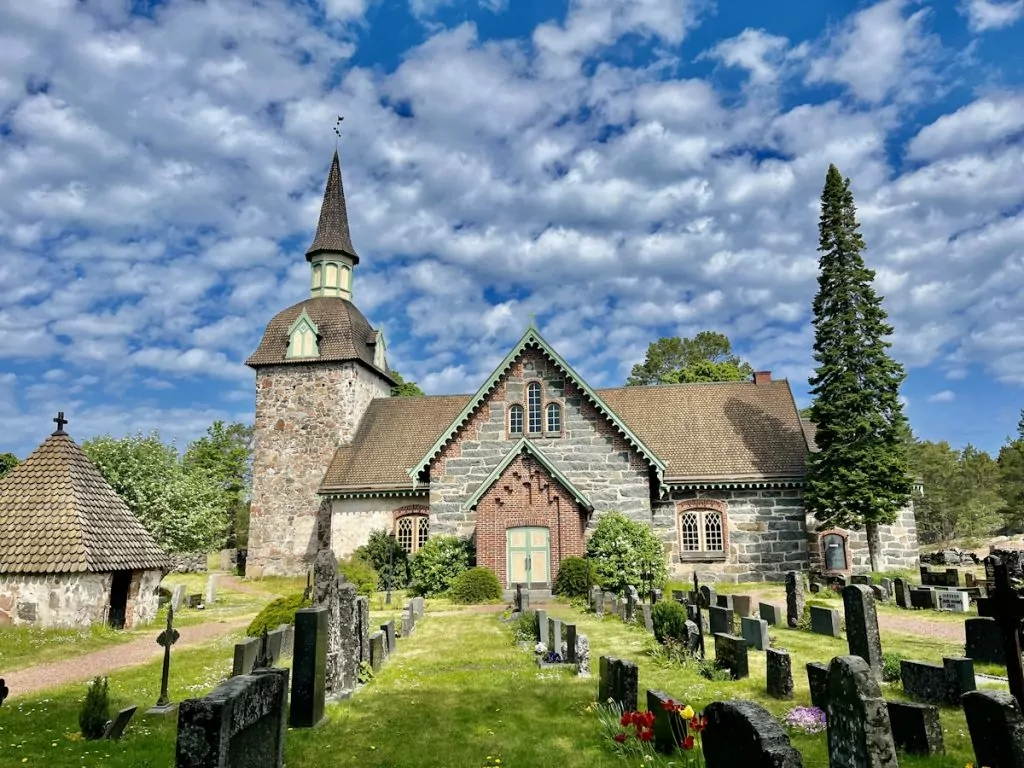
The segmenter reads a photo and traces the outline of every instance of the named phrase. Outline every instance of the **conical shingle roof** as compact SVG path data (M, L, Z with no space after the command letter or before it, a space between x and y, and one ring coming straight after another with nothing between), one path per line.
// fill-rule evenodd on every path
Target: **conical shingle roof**
M0 573L30 573L39 574L159 569L168 567L169 559L143 525L101 475L98 469L67 434L59 428L25 460L0 480Z
M320 252L340 252L350 257L354 265L360 262L351 241L347 211L338 153L335 151L328 177L315 238L306 255L307 260L311 260L314 255Z

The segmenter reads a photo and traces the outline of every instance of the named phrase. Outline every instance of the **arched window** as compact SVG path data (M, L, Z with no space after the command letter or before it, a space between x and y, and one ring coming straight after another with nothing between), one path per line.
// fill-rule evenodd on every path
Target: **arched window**
M520 405L512 405L509 410L509 433L512 435L522 435L523 431L523 407Z
M562 426L562 418L561 407L555 403L549 403L546 409L546 432L560 434Z
M718 509L699 507L681 509L679 516L679 548L683 559L700 559L705 557L712 559L721 559L725 557L726 535L726 521L724 512Z
M531 382L527 387L528 403L528 428L530 433L540 433L542 430L542 416L541 387L539 383L535 382Z
M399 518L396 522L396 536L399 544L407 554L413 554L427 541L429 534L429 517L425 514L411 514Z
M836 532L829 532L821 537L821 548L826 571L844 571L849 569L846 538L843 534Z

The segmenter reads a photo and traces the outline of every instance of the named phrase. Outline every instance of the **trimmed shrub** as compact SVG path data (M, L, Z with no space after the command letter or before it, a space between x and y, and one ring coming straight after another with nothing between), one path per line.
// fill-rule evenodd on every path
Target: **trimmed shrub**
M377 590L382 591L388 589L388 579L389 569L392 575L391 588L400 590L407 587L410 579L408 555L396 539L386 529L379 529L371 532L367 544L357 549L355 554L370 564L378 574L378 581Z
M282 624L294 625L295 613L302 608L309 607L312 601L304 599L303 593L296 593L291 595L279 598L266 605L251 622L246 631L247 636L254 637L261 637L264 630L272 631Z
M453 602L463 604L473 604L490 602L502 599L502 589L496 576L490 569L483 567L475 567L467 570L458 575L453 581L449 590L449 594Z
M344 576L348 582L352 583L356 588L358 593L362 595L372 595L376 592L378 581L378 573L368 562L356 555L338 563L338 572Z
M663 545L648 524L631 520L620 512L606 513L598 522L592 535L587 543L586 553L596 570L598 581L605 589L623 594L630 585L640 588L641 583L640 577L646 565L654 575L654 587L659 588L666 582L667 572Z
M687 636L685 624L688 618L686 610L682 605L674 601L660 601L654 605L651 611L651 615L655 638L659 643L664 644L669 641L685 643Z
M453 536L441 536L430 537L409 562L412 579L411 588L418 594L426 596L435 596L447 591L456 577L469 568L471 552L469 541Z
M86 739L93 740L102 738L106 727L106 723L110 720L110 708L108 682L107 678L96 676L89 686L79 714L79 725L82 736Z
M567 597L586 597L592 585L596 583L596 573L593 563L581 557L570 556L561 561L554 586L554 593Z

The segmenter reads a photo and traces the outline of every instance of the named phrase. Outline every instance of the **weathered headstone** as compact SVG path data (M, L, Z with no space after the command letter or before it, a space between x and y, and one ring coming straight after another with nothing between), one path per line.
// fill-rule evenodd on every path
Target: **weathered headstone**
M792 699L794 688L791 657L787 651L766 648L766 691L769 696L780 699Z
M401 638L407 638L413 635L415 627L415 618L413 608L409 605L403 609L401 620Z
M887 707L880 690L879 684L867 662L859 656L839 656L830 661L828 676L828 699L826 705L827 739L830 768L897 768L898 764Z
M701 734L704 760L707 768L803 768L801 753L793 747L788 736L779 723L767 710L751 701L712 702L702 713L708 722L706 730Z
M923 587L919 588L910 588L910 605L912 608L925 609L935 609L936 605L935 590L928 588Z
M249 638L242 642L235 644L234 650L232 676L237 676L250 674L254 667L260 647L260 640L256 638Z
M820 662L811 662L806 665L810 695L812 706L825 711L828 699L828 667L824 664Z
M294 649L294 629L293 625L287 624L281 624L278 628L282 633L280 653L280 657L292 657Z
M787 623L790 628L796 628L800 622L803 615L805 599L804 594L804 586L801 572L795 571L788 571L786 575L787 619Z
M328 642L328 609L323 606L300 609L295 615L294 649L293 653L291 701L288 725L295 728L308 728L316 726L323 717L326 695L326 666Z
M1007 566L999 557L991 555L984 559L989 596L978 600L978 616L994 618L1002 633L1004 644L1004 656L1010 693L1014 696L1019 706L1024 707L1024 665L1021 654L1021 622L1024 617L1024 598L1012 587Z
M132 718L137 710L137 706L133 706L127 708L121 709L113 720L108 722L104 730L103 738L116 741L120 739Z
M983 617L965 619L966 655L978 662L1005 665L1005 651L1002 633L995 619Z
M769 645L768 624L765 620L746 616L741 617L741 635L748 646L760 650L765 650Z
M589 678L591 674L590 663L590 653L588 635L578 634L576 644L576 656L577 676Z
M942 730L938 709L933 705L899 702L888 702L887 706L895 745L911 754L925 755L944 754L944 747Z
M170 607L167 613L166 627L157 638L157 643L164 648L160 695L155 706L147 710L147 714L167 714L175 708L169 698L168 689L171 646L176 643L180 636L179 632L173 628L173 621L174 611Z
M591 608L596 615L600 617L604 615L604 593L598 585L591 588Z
M618 615L618 609L617 596L611 592L604 592L603 599L604 609L606 613L609 613L614 616Z
M601 656L599 659L599 671L598 692L597 701L602 704L612 701L612 696L616 685L615 678L617 658L608 656Z
M976 685L972 659L947 657L943 659L943 665L907 660L900 661L902 686L905 694L910 698L930 703L941 703L955 706L959 704L963 694L976 689Z
M617 689L613 697L622 707L624 711L636 711L638 707L638 669L635 663L622 659L617 659L615 678L617 685Z
M878 681L882 680L882 650L875 603L870 587L859 584L854 584L844 589L842 594L845 612L847 640L850 654L864 659L869 664Z
M385 645L386 645L384 636L382 632L378 631L373 633L369 636L370 664L374 672L378 671L382 666L386 656Z
M548 635L548 619L546 610L539 609L534 612L534 619L535 637L537 641L547 646L549 640Z
M651 589L651 604L653 605L658 603L662 601L663 597L663 590L657 588Z
M716 666L728 670L733 679L741 679L749 676L748 647L743 638L728 634L714 634L715 646Z
M703 638L699 627L695 621L687 620L684 625L686 630L686 643L687 649L690 653L695 655L700 653Z
M903 578L896 578L893 583L894 589L894 593L897 606L901 608L907 609L911 608L908 583Z
M687 599L687 594L685 590L672 590L672 597L673 601L682 604L686 604L688 600Z
M700 606L706 609L717 605L717 595L715 590L709 586L705 585L698 590L700 594Z
M970 597L968 593L964 591L954 590L936 590L937 606L938 610L965 613L970 611Z
M881 585L888 595L891 596L893 595L894 586L893 579L887 577L881 578Z
M178 584L174 586L171 598L170 608L176 612L180 609L183 604L185 597L185 585L181 584Z
M387 646L387 653L389 656L397 651L397 643L395 621L392 619L380 625L380 629L384 633L386 646Z
M361 657L361 620L359 615L358 596L354 583L340 583L337 587L337 602L340 619L334 645L335 652L333 674L330 654L331 644L329 635L327 678L327 697L333 699L346 697L357 687Z
M869 574L855 574L851 576L850 581L851 585L859 585L870 586L871 582L871 578Z
M425 598L421 596L413 597L412 603L415 616L417 620L425 617Z
M812 632L835 637L841 637L841 623L839 613L837 610L827 608L819 606L810 606L811 630Z
M781 624L785 621L785 612L781 605L771 603L759 602L758 613L761 619L765 620L770 626L777 626Z
M752 615L752 598L748 595L732 595L732 604L734 612L741 618Z
M685 737L687 732L686 723L675 709L672 697L661 691L647 689L646 700L647 711L653 713L654 717L652 742L655 750L664 754L675 754L679 745Z
M248 675L230 678L202 699L191 699L181 702L176 747L176 768L282 768L286 728L285 713L287 706L289 672L285 669L263 669Z
M889 593L884 586L877 584L871 584L870 588L876 601L883 602L887 601L889 597Z
M717 602L717 607L727 609L732 612L734 612L734 596L730 594L721 594L716 596Z
M631 623L635 621L637 608L640 603L640 599L637 589L630 584L627 588L626 601L626 610L624 619L627 623Z
M711 634L732 634L734 631L734 612L729 608L713 606L708 608L709 618L709 626Z
M577 662L577 630L575 624L567 623L563 626L565 638L561 645L564 649L564 653L560 652L565 663L574 664Z
M205 595L205 603L208 605L213 605L216 601L217 574L211 574L208 576Z
M562 622L554 618L549 618L548 639L547 646L549 651L560 654L562 641Z
M365 662L370 662L369 631L369 601L367 596L359 595L356 599L356 611L357 617L356 621L357 635L357 639L360 663Z
M186 601L188 609L197 609L203 606L203 593L189 594Z
M994 768L1024 768L1024 716L1015 698L1010 694L1000 691L980 690L967 693L963 698L962 703L976 759L976 765Z
M648 604L643 604L641 607L641 616L643 625L646 630L653 633L654 629L653 627L652 606Z

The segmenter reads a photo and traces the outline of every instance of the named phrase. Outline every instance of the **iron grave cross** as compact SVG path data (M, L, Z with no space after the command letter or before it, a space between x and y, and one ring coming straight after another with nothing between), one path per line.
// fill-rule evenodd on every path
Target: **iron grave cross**
M1024 618L1024 597L1020 596L1012 587L1007 566L998 557L990 556L985 559L986 576L989 583L988 597L978 599L977 603L979 616L994 618L1002 633L1010 691L1020 706L1024 709L1024 667L1021 654L1020 633L1021 622Z
M57 429L54 434L65 434L63 427L68 423L68 420L64 418L64 411L59 411L57 417L53 420L57 425Z
M157 637L157 643L164 648L164 655L162 672L161 691L156 707L167 707L170 703L168 693L168 684L171 646L176 643L180 636L178 631L173 628L173 608L168 605L167 622L166 629Z
M699 644L701 659L705 659L705 643L703 633L703 623L701 611L700 592L700 588L696 570L693 572L694 592L694 600L696 604L696 622L700 639Z

